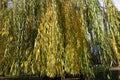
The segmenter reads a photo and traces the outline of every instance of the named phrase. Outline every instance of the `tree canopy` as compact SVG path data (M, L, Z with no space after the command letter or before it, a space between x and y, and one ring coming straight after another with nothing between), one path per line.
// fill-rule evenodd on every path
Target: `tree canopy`
M118 16L118 12L114 6L111 0L104 0L105 5L104 9L97 0L23 0L21 3L17 0L13 0L13 8L7 9L1 7L0 12L0 69L0 75L9 76L32 75L37 75L53 77L58 76L65 76L66 74L70 74L74 75L79 74L84 74L88 76L93 76L93 66L97 64L104 65L105 67L116 66L120 66L120 30Z

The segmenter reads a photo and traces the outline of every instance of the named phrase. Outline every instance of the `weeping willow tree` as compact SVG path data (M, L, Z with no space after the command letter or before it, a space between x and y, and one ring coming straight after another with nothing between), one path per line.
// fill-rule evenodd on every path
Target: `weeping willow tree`
M59 76L63 77L67 74L77 75L78 74L83 74L87 76L93 76L93 65L95 64L95 60L102 65L106 67L115 66L115 65L119 66L120 62L120 47L119 49L120 43L120 35L118 17L118 13L111 0L104 0L105 6L106 7L102 8L97 0L60 0L30 0L28 1L24 0L20 1L16 0L13 0L13 8L9 9L0 9L0 47L2 57L0 60L0 75L9 76L33 75L54 77ZM98 55L94 57L93 55Z

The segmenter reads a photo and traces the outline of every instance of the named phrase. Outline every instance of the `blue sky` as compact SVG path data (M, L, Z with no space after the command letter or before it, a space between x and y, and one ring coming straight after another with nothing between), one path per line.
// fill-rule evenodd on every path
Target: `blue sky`
M112 1L116 4L115 5L120 12L120 0L114 0Z
M120 0L112 0L114 4L118 10L119 12L120 10ZM104 8L104 4L103 1L105 0L99 0L102 7L103 6Z

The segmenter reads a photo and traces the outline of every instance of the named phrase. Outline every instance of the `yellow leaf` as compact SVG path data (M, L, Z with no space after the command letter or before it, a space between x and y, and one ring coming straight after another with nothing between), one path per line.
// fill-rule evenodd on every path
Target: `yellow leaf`
M24 67L24 70L26 74L28 70L28 61L25 61L24 64L25 69Z
M30 54L28 58L28 61L32 61L31 60L32 55Z
M23 67L23 63L19 66Z
M44 30L42 23L39 28L39 31L43 31L43 28Z
M28 65L28 61L25 61L24 64L25 67L29 66Z
M6 31L2 32L2 36L9 34L7 33L9 32Z
M13 72L14 64L15 66L14 61L11 66L10 72Z
M13 37L10 37L10 41L14 40L13 39Z
M36 59L37 61L40 55L40 50L38 49L36 53Z

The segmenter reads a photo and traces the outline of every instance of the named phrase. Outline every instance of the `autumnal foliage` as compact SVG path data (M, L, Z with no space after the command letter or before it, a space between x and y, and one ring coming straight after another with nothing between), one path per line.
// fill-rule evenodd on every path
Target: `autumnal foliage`
M3 9L2 7L0 10L0 75L9 76L33 75L47 76L52 77L60 76L63 77L67 74L77 75L78 74L83 74L89 76L89 77L94 75L93 70L93 66L97 63L106 67L115 66L120 66L120 34L118 17L118 13L111 0L104 0L105 8L102 8L97 0L32 0L26 1L28 0L22 0L21 2L17 0L13 0L13 7L9 9L10 8Z

